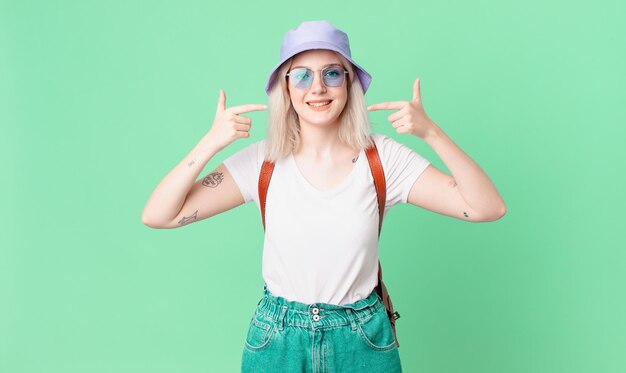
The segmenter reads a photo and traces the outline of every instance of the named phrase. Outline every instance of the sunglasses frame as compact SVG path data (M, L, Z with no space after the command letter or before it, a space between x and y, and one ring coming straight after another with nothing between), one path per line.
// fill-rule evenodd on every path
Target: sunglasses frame
M324 72L325 70L338 67L343 69L344 75L341 85L337 86L331 86L327 85L324 79L322 74L320 74L320 77L324 86L328 88L337 88L342 86L346 80L346 76L349 75L349 71L345 69L342 65L337 64L333 64L325 67L323 69L315 70L310 69L306 67L297 67L291 70L285 74L286 80L294 70L302 69L306 69L307 72L313 73L313 79L311 79L309 84L305 87L299 87L295 86L290 83L287 83L292 87L298 89L309 89L311 86L317 72Z

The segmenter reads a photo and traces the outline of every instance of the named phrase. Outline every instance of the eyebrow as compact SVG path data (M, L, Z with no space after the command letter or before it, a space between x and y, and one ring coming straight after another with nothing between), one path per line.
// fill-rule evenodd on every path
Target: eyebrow
M331 63L326 65L325 65L321 68L323 69L327 67L334 66L338 66L345 69L341 63ZM298 66L293 66L289 69L302 68L306 68L311 69L310 67L301 65L296 65Z

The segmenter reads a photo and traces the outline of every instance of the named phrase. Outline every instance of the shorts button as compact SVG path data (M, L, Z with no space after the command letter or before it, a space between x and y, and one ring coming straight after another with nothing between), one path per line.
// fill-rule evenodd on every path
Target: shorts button
M319 321L320 317L320 316L316 314L313 316L313 320L315 321Z
M312 313L315 315L317 315L319 313L319 309L316 307L312 309Z

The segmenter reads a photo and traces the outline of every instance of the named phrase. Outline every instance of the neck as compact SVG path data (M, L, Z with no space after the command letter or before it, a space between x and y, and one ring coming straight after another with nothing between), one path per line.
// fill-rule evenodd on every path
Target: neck
M323 126L312 125L302 121L300 123L300 143L298 148L294 150L293 154L302 154L313 157L329 157L337 152L344 147L343 143L340 141L338 133L339 123L337 122L331 125Z

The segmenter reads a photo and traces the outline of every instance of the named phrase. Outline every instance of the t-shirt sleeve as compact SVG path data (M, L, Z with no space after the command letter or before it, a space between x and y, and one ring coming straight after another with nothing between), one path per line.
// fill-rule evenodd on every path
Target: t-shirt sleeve
M253 143L235 153L223 161L224 166L228 169L239 189L246 203L258 200L258 180L263 157L263 141Z
M379 135L376 144L378 148L385 175L387 191L386 198L386 210L400 202L407 203L409 193L414 183L421 174L430 164L428 160L408 147L387 136Z

